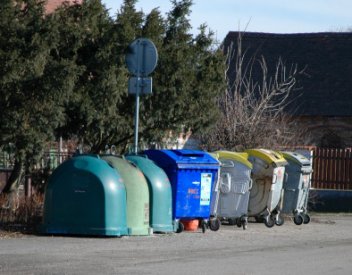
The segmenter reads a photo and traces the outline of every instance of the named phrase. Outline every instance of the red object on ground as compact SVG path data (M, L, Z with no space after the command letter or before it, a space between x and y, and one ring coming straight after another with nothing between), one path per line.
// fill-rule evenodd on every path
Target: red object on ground
M187 231L196 231L198 229L199 225L199 220L197 219L193 219L195 220L181 220L181 222L184 226L184 229Z

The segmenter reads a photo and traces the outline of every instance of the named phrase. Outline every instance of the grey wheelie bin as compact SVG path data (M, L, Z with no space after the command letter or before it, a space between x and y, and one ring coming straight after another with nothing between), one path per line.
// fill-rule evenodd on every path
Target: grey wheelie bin
M275 151L262 149L250 149L245 151L249 156L249 160L253 165L252 175L253 185L250 194L248 212L249 217L253 217L258 221L263 221L267 227L271 227L275 225L281 225L285 222L280 212L280 201L282 196L282 192L286 161L280 153Z
M212 204L212 216L215 217L210 220L210 227L212 230L220 228L220 221L227 220L232 225L236 224L239 227L247 228L248 220L248 207L250 191L252 185L251 172L253 165L248 160L248 154L244 153L231 152L227 151L218 151L213 153L220 163L220 173L219 182L214 189L213 199L216 198Z
M310 160L298 153L294 152L282 152L283 156L287 160L288 164L285 169L285 180L283 185L284 193L282 205L282 213L289 214L293 214L294 218L294 223L297 225L306 224L310 222L310 217L307 212L307 208L309 192L311 180L312 166Z
M181 221L187 221L197 219L200 221L203 234L208 227L208 223L210 216L210 209L212 190L214 182L216 181L219 170L219 162L206 152L195 150L147 150L143 153L165 171L171 183L172 188L173 202L172 208L173 212L173 219L178 233L182 232L184 228Z

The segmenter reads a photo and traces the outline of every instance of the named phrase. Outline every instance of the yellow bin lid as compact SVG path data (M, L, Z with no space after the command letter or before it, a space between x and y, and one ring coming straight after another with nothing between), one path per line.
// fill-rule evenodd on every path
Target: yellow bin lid
M248 155L247 153L243 153L227 151L215 151L217 152L212 153L216 155L217 159L223 158L224 159L228 159L236 161L242 164L243 164L251 169L253 168L253 164L248 161Z
M248 155L256 157L261 159L270 164L275 162L276 166L283 166L287 164L287 162L281 153L276 151L265 149L248 149L244 151L249 154Z
M209 156L210 155L217 160L219 159L219 157L217 153L215 152L208 152Z

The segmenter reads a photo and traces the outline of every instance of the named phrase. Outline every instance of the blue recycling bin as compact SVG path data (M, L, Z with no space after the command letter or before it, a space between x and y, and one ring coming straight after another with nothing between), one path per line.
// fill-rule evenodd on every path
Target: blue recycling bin
M213 186L218 177L219 169L219 162L209 154L205 152L196 150L147 150L143 153L165 171L171 183L173 200L173 218L177 228L177 232L182 232L184 228L180 220L185 220L200 219L203 234L207 228L210 215L211 198Z

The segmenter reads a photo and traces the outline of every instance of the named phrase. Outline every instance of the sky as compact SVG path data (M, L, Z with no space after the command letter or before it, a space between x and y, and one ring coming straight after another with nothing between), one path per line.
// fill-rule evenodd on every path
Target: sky
M199 26L204 23L215 33L218 40L221 42L229 31L245 31L258 32L281 33L297 33L314 32L345 31L352 28L352 0L193 0L192 12L190 18L193 34L197 34ZM166 13L170 11L172 7L171 1L167 0L139 0L136 5L137 10L142 10L147 14L154 8L159 7L162 15L166 17ZM124 0L101 0L110 11L110 15L114 16L121 6Z

